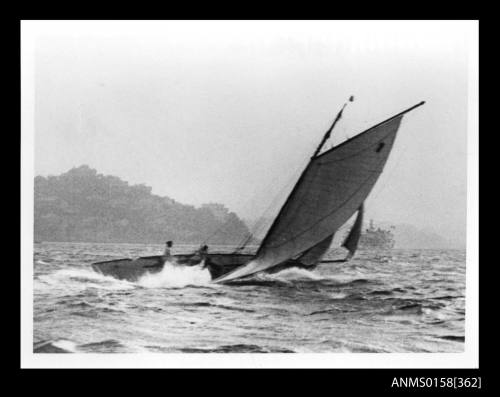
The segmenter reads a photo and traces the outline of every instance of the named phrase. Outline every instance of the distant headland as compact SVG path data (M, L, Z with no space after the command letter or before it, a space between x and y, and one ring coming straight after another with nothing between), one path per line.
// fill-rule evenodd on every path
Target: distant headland
M230 212L223 204L209 203L196 207L179 203L168 197L157 196L151 193L152 188L142 184L132 185L115 176L100 174L85 164L57 176L36 176L34 182L34 237L35 241L159 243L169 240L185 244L199 244L210 237L209 242L213 244L237 244L249 234L247 226L234 212Z

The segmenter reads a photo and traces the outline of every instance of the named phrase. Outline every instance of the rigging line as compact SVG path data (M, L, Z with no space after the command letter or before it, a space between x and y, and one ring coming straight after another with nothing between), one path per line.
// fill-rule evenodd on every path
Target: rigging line
M293 181L296 180L296 176L299 172L300 166L297 166L291 175L286 182L282 187L279 192L275 194L260 216L249 225L249 233L244 235L238 242L236 246L235 252L239 251L245 248L249 241L266 227L266 221L268 221L267 217L266 217L282 197L281 197L284 191L289 188ZM279 175L273 178L273 179L264 189L264 191L268 191L270 187L276 185L279 179ZM254 193L252 200L250 202L254 201L256 198ZM308 152L312 151L308 147ZM306 158L305 154L304 156L299 156Z
M205 245L209 240L211 238L214 236L225 226L229 219L226 219L214 232L209 234L201 244L201 245Z
M251 229L248 235L244 235L240 240L236 246L237 247L235 252L244 248L247 244L257 232L257 225L260 230L266 220L265 216L277 203L278 199L280 199L282 194L284 190L288 188L292 181L296 179L296 174L298 173L299 167L296 167L293 173L285 184L267 207L264 212L254 223L250 228ZM227 224L228 220L227 218L215 231L209 233L201 245L205 244L223 228ZM276 183L278 176L268 185L268 187Z
M265 209L260 217L251 225L249 235L244 237L239 243L237 247L236 251L242 250L254 236L264 229L266 221L268 221L267 216L270 212L282 198L283 193L288 190L292 182L296 180L296 174L298 174L299 170L303 168L303 164L299 165L297 167L277 194L275 194L269 205ZM275 178L269 186L276 183L278 178Z
M248 235L245 235L241 238L236 246L235 252L244 248L247 244L257 232L256 228L258 224L259 229L263 224L265 220L265 216L281 197L281 195L285 189L289 187L292 182L292 177L294 181L299 169L298 165L286 183L278 193L267 207L264 212L253 224L250 228L250 231ZM227 223L228 219L217 228L217 229L209 234L202 243L202 245L206 244L209 240L211 238L217 234ZM277 177L267 186L269 187L277 183L278 177ZM160 216L162 217L168 215L168 214Z
M299 170L305 168L305 167L309 160L304 160L303 163L296 167L291 175L283 186L280 190L274 197L270 203L265 209L261 216L251 225L249 235L242 239L237 246L235 252L241 250L246 247L251 238L264 229L267 219L266 215L270 213L270 211L278 202L278 200L281 200L283 192L289 189L290 185L297 180L297 175L299 174ZM310 153L315 145L315 141L310 144L311 147L307 149L307 153ZM275 177L266 190L272 185L276 184L278 177ZM306 152L304 149L304 156L299 156L305 158L306 158Z

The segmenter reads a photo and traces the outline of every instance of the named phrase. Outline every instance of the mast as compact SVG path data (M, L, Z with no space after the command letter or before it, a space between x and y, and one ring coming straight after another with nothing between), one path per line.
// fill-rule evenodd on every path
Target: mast
M304 177L305 173L313 159L315 158L322 148L323 146L330 136L332 131L336 124L340 119L342 115L343 111L347 105L347 101L341 109L337 115L334 121L323 137L323 138L313 155L310 159L308 163L302 172L294 187L285 201L278 214L275 218L272 224L268 230L265 236L262 240L260 245L255 255L256 256L259 254L267 238L271 233L276 225L286 205L289 201L297 189L297 188ZM352 102L355 98L351 95L348 101Z
M340 110L330 128L328 129L319 145L314 153L312 157L314 158L321 150L323 146L329 138L332 131L336 124L340 119L342 115L343 111L347 105L347 101L343 106L341 110ZM355 97L351 96L350 95L349 102L353 102Z

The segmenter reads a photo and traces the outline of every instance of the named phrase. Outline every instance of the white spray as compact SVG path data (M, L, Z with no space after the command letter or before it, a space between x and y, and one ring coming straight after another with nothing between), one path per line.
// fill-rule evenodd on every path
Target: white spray
M166 262L162 270L158 273L147 273L138 280L137 284L147 288L161 288L184 287L190 285L209 285L211 280L210 274L208 270L203 268L204 263L194 266L182 266Z

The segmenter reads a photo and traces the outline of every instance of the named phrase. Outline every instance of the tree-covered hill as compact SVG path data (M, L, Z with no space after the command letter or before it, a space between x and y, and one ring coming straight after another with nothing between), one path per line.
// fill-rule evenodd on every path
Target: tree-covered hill
M99 174L88 166L84 165L57 176L36 176L34 186L34 239L42 241L128 242L161 243L168 239L178 243L200 244L210 236L209 243L216 244L236 244L248 234L248 229L235 213L229 211L224 205L213 203L203 205L199 208L179 203L169 198L152 195L150 187L143 185L131 185L117 177Z

